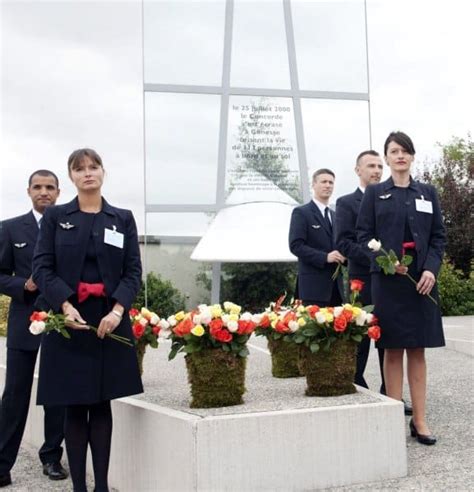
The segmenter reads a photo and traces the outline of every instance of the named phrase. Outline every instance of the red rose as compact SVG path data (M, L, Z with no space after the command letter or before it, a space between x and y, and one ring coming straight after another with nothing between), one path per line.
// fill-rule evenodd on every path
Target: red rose
M289 330L288 326L283 323L282 321L279 321L276 323L275 330L276 331L280 333L285 333L289 331Z
M223 328L223 322L221 318L215 318L210 321L209 326L210 330L219 330Z
M131 308L129 311L129 316L133 318L139 314L139 310L134 308Z
M132 330L134 335L136 339L138 339L142 337L145 331L145 327L141 324L138 322L137 322L133 324Z
M240 335L246 334L247 335L251 334L254 330L256 326L255 323L249 320L239 320L238 323L238 328L237 333Z
M266 328L270 326L271 325L270 318L265 314L262 318L259 325L262 328Z
M380 339L381 334L381 330L379 326L377 325L369 327L367 334L371 339L376 340Z
M347 321L345 317L344 316L340 316L334 319L334 330L337 332L344 332L346 329L347 325Z
M191 319L190 318L186 318L177 324L173 331L177 336L183 337L188 334L189 334L191 330L193 327L193 323Z
M350 289L352 292L357 291L355 292L359 292L363 289L364 283L363 281L356 279L350 281Z
M231 342L232 338L232 334L226 329L220 329L222 330L215 331L215 332L212 336L217 340L223 343Z
M161 329L161 327L157 325L156 325L152 327L152 331L154 335L158 336Z
M311 318L314 318L316 313L320 310L319 306L315 305L310 305L312 306L308 306L306 309Z
M30 318L30 321L43 321L48 317L48 313L44 312L46 311L37 312L39 311L35 311L31 314Z
M353 315L352 311L344 309L341 314L346 320L348 322L350 322L352 319Z

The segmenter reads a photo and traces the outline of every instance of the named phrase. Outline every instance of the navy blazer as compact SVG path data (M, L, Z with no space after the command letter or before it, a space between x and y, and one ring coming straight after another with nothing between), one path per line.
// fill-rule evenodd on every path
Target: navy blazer
M446 241L445 232L436 189L431 185L418 182L411 179L408 188L408 197L405 202L396 194L390 193L395 187L392 177L387 180L375 185L369 185L365 191L360 210L356 228L359 241L371 256L371 272L381 271L375 261L376 253L371 253L366 244L373 238L380 240L385 250L393 249L399 258L401 257L405 228L405 219L407 215L409 227L416 245L417 259L416 267L418 272L429 270L437 277L442 261ZM423 199L432 202L433 213L427 213L416 210L416 199Z
M316 300L328 302L331 298L333 283L332 277L337 267L337 263L327 263L327 254L335 249L335 233L329 229L324 218L316 204L312 201L294 209L291 218L289 234L289 247L291 251L298 259L298 288L299 298L306 300ZM341 297L343 297L342 277L338 276L337 281ZM331 209L330 211L334 232L335 226L335 213Z
M76 293L80 281L88 243L91 233L95 243L98 265L107 296L120 303L128 311L140 287L141 275L142 271L136 224L131 211L117 208L110 205L102 198L102 213L98 214L93 226L86 227L76 198L64 205L49 207L44 214L33 261L33 278L41 290L41 295L55 312L60 312L62 303ZM123 249L104 242L105 228L116 231L124 236Z
M348 272L350 277L361 275L369 275L370 269L370 256L367 250L357 241L356 224L363 196L363 192L358 187L353 193L340 197L336 203L336 244L337 248L348 260Z
M0 293L11 297L11 302L8 317L7 347L12 349L27 350L37 350L42 337L32 335L29 331L29 318L34 309L34 304L39 292L29 292L24 289L25 282L31 276L33 252L38 236L38 225L32 211L28 213L8 220L0 222Z

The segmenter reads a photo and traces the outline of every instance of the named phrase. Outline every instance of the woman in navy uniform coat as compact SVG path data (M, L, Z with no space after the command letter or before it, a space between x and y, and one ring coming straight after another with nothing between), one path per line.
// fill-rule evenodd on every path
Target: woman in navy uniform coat
M391 170L391 177L384 182L368 186L361 204L357 226L359 240L364 246L373 238L380 240L385 250L393 249L400 259L404 251L413 257L413 262L408 268L401 265L396 266L396 275L384 275L374 260L377 253L372 253L371 267L372 279L372 297L383 334L377 346L385 349L384 369L387 395L400 401L402 397L403 375L403 354L407 354L408 379L413 407L413 418L410 422L411 435L424 444L433 444L437 441L430 431L425 420L426 376L425 347L439 347L445 345L439 308L428 296L438 299L436 280L442 261L445 245L445 232L436 191L433 186L414 181L410 175L410 168L415 156L415 150L411 139L403 132L392 132L386 140L384 147L385 159ZM416 287L405 275L408 271L417 282Z
M67 204L49 208L44 216L33 262L33 278L39 287L43 299L54 312L66 314L72 339L66 339L56 332L49 333L42 342L37 404L66 405L65 440L74 491L86 491L86 464L87 444L91 446L96 491L106 491L112 428L112 417L110 400L143 392L134 348L107 337L112 332L133 340L128 311L139 289L142 270L135 222L131 212L111 206L101 196L104 171L100 156L92 149L81 149L72 153L68 161L68 173L78 192L77 197ZM98 328L97 335L86 327L90 324Z

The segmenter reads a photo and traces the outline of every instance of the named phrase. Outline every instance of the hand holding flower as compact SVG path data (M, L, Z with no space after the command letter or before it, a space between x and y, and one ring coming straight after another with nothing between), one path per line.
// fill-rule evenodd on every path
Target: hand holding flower
M62 305L62 310L65 317L65 325L70 328L74 329L85 330L89 329L87 323L82 317L77 309L69 302L65 301Z
M416 287L418 292L423 295L429 295L431 291L434 286L436 280L434 275L431 271L425 270L422 274L420 279Z

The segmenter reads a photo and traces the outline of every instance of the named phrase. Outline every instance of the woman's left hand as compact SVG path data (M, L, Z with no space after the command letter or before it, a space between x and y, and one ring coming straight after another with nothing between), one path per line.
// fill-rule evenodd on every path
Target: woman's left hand
M102 339L107 335L113 332L120 323L121 319L115 314L111 312L104 316L101 320L97 330L97 336Z
M436 281L436 279L433 273L427 270L425 270L422 274L418 283L416 287L418 292L423 295L429 295Z

